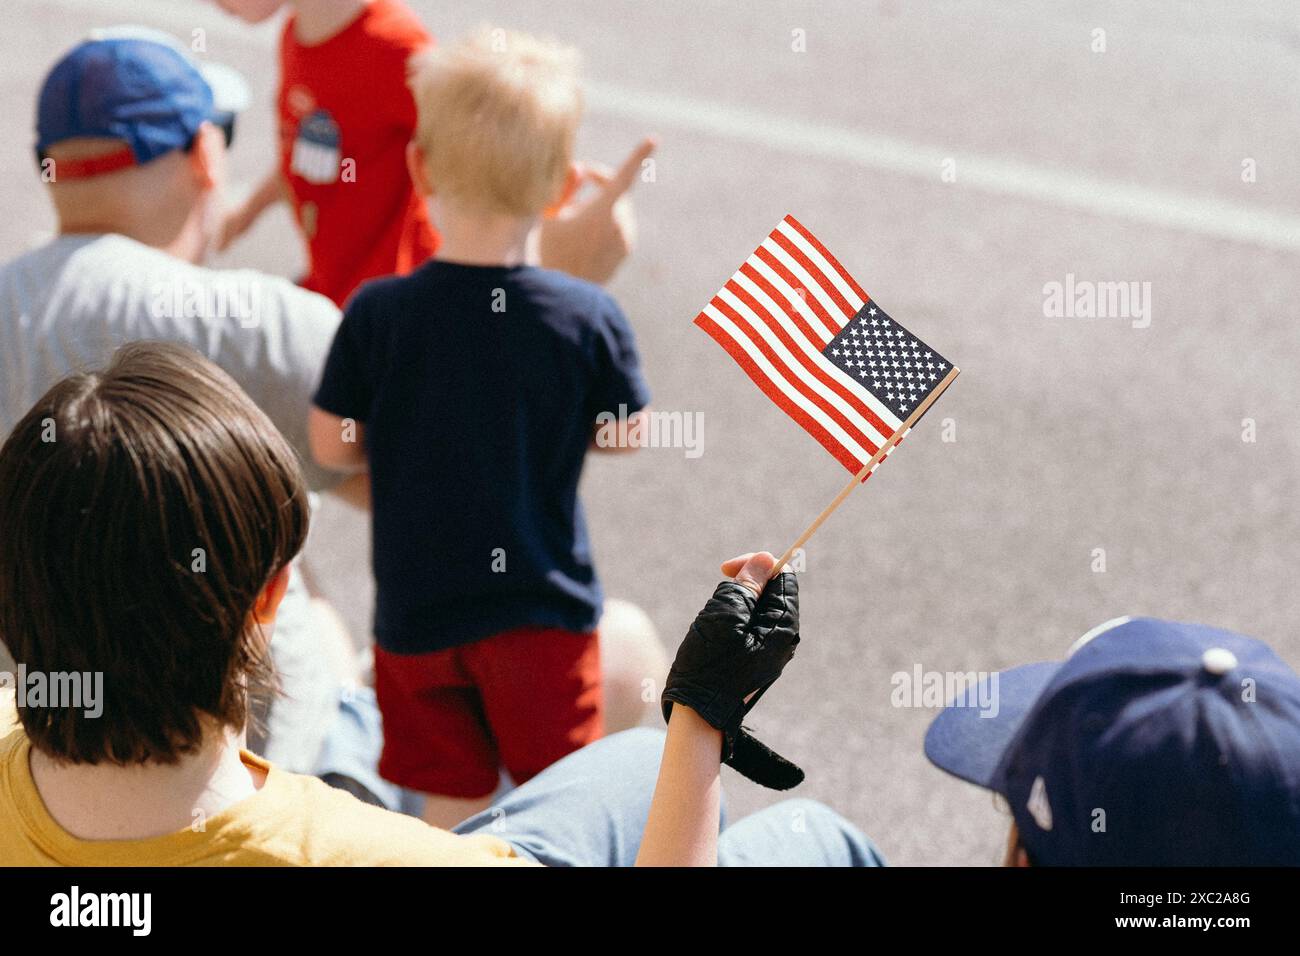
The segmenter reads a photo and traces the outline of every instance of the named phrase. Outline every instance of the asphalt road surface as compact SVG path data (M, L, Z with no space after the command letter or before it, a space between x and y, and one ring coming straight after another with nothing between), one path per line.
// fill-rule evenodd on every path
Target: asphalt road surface
M1300 346L1300 10L1291 2L1082 3L641 0L413 3L438 36L453 37L483 20L558 36L583 48L591 93L581 155L613 164L646 131L662 137L653 181L637 185L640 248L611 286L636 326L658 409L704 415L703 455L667 448L590 463L583 484L598 562L609 592L643 605L672 645L714 584L719 560L755 547L782 551L845 483L843 470L775 407L690 320L779 218L792 212L824 241L884 309L960 364L964 373L905 444L811 541L802 578L804 641L797 659L752 715L760 737L807 769L801 793L830 803L869 832L892 863L996 864L1008 821L990 796L933 770L920 751L931 708L893 706L891 676L900 671L985 671L1058 656L1092 625L1128 612L1215 623L1264 638L1300 665L1294 605L1300 518L1292 502L1300 460L1296 416ZM44 70L90 26L135 21L206 36L208 55L244 70L258 98L234 145L234 176L247 188L273 160L274 26L243 28L206 3L177 0L9 0L0 16L0 255L14 255L54 227L31 162L33 99ZM312 566L362 635L371 602L365 521L333 508L318 523L309 552ZM1044 286L1069 281L1138 283L1145 314L1100 318L1047 316ZM223 260L292 275L302 260L286 214L273 214ZM727 791L736 813L776 799L729 773Z

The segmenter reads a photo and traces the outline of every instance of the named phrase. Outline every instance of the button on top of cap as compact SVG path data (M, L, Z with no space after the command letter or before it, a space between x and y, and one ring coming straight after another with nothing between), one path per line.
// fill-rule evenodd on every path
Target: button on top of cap
M1216 676L1226 674L1238 666L1238 660L1232 652L1223 648L1212 648L1206 650L1202 656L1201 662L1205 671Z

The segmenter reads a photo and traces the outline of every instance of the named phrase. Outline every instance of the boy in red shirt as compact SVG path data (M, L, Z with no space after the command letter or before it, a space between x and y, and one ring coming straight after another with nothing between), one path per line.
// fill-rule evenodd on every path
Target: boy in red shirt
M285 23L279 50L281 77L277 100L280 138L278 168L226 220L219 245L224 249L255 222L266 208L283 197L292 203L296 223L307 244L309 266L301 284L342 305L362 282L381 275L408 273L437 251L438 237L425 204L417 196L406 168L405 152L416 128L415 106L407 83L409 58L434 42L413 12L400 0L216 0L224 10L248 22L263 22L289 2L293 11ZM637 172L655 145L648 140L639 145L616 178L598 170L586 170L583 177L600 188L595 197L548 221L539 240L543 263L596 282L606 281L630 248L633 227L624 191L635 177L623 175L630 165Z

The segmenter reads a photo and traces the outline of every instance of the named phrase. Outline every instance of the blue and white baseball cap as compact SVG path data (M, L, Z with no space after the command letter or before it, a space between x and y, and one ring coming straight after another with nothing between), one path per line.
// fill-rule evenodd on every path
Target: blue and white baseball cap
M1080 638L1064 662L1036 663L1000 672L995 686L980 689L997 692L997 711L952 705L935 717L924 740L930 761L955 776L1001 794L1009 803L1024 848L1034 865L1142 865L1153 866L1300 865L1300 677L1264 643L1226 630L1147 618L1122 618L1097 628Z
M36 151L40 162L51 145L80 136L120 139L127 145L121 151L80 163L60 162L59 178L77 178L144 164L174 150L188 148L203 122L211 120L232 136L234 116L249 105L249 88L238 72L219 64L197 62L180 42L165 32L142 27L123 27L95 31L63 57L47 75L38 98Z

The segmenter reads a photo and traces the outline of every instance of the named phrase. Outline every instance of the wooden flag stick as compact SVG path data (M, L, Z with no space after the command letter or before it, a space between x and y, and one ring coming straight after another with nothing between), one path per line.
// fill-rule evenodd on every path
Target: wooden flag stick
M917 407L908 418L839 493L835 498L779 558L768 580L780 573L793 554L807 542L826 519L868 475L900 440L959 374L960 370L954 365L937 386Z

